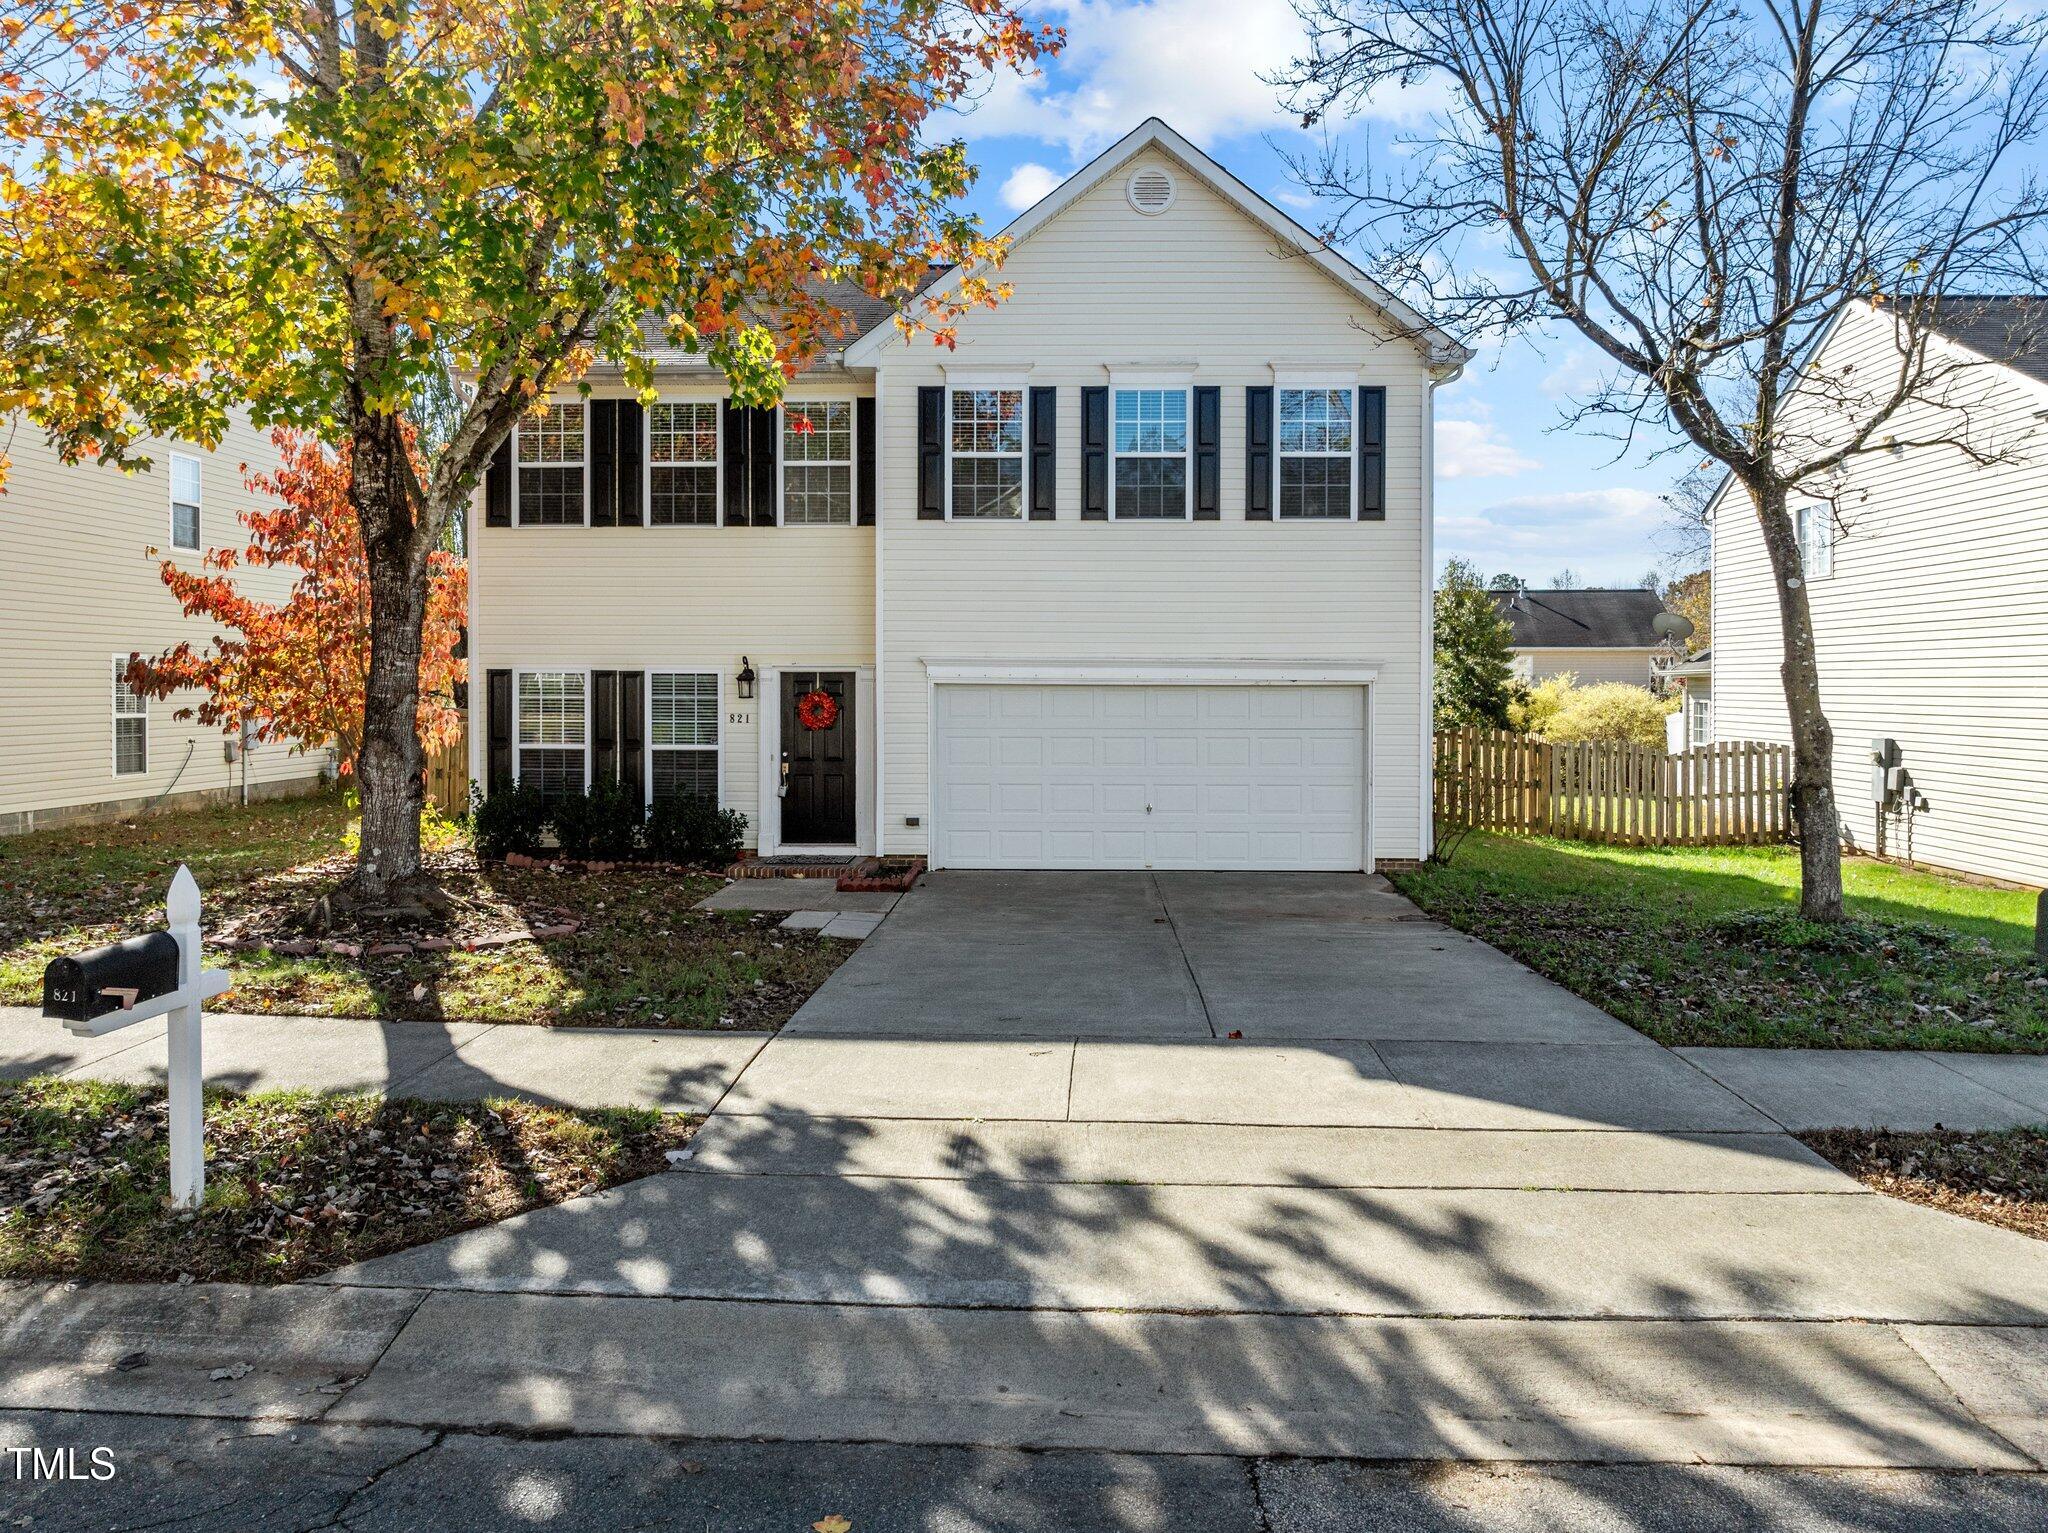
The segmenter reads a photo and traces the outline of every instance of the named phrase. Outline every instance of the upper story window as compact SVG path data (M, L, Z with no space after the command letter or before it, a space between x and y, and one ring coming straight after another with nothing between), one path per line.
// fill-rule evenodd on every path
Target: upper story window
M716 401L658 402L648 408L649 525L716 525L719 517L720 437L719 405Z
M172 546L176 548L196 550L201 547L201 460L195 456L174 452L169 455L169 479Z
M782 408L782 522L791 526L854 525L854 404L850 401L813 402L785 402Z
M585 520L585 406L581 401L550 403L542 412L521 419L517 431L517 488L518 522L523 525L582 525Z
M559 672L529 671L516 674L517 774L520 785L538 788L543 794L583 790L587 785L587 676L581 671Z
M1827 505L1810 503L1797 506L1793 512L1802 570L1808 580L1832 575L1834 532L1832 509Z
M949 514L955 518L1019 518L1023 517L1024 454L1024 391L1019 388L960 388L950 391L950 473Z
M1286 519L1351 519L1352 513L1353 394L1351 389L1318 387L1277 389L1278 425L1278 515Z
M719 676L715 673L654 672L650 676L649 744L651 753L650 794L654 801L684 794L717 800L719 789Z
M148 760L148 726L147 701L144 695L129 685L125 677L131 661L127 656L114 656L112 662L113 769L114 775L136 775L146 773Z
M1113 441L1114 516L1119 519L1184 519L1188 517L1189 453L1189 396L1186 388L1119 388L1114 391Z

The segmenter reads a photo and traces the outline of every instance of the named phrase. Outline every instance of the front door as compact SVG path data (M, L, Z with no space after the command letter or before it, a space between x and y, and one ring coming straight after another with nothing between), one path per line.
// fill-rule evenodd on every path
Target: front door
M855 756L856 746L855 691L852 672L784 672L782 676L780 786L781 842L786 845L852 845L856 838ZM813 694L829 699L829 705L821 705Z

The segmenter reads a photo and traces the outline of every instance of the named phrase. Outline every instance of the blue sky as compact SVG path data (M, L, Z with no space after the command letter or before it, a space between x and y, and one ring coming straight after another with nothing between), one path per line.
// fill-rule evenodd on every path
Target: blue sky
M998 81L958 123L983 174L971 202L990 228L999 227L1149 115L1158 115L1221 161L1246 183L1312 226L1319 222L1314 202L1288 177L1285 153L1312 148L1259 76L1283 67L1297 49L1300 25L1286 0L1037 0L1025 9L1032 21L1066 26L1068 49L1035 79ZM1665 559L1657 535L1667 516L1660 498L1692 459L1684 453L1651 460L1645 450L1621 454L1615 442L1560 426L1562 411L1601 376L1595 352L1574 337L1488 349L1438 399L1438 554L1468 558L1490 574L1505 569L1540 587L1568 567L1587 585L1633 585Z

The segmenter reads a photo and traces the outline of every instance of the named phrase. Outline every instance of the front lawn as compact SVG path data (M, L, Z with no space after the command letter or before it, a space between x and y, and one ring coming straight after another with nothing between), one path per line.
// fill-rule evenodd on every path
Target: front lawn
M1394 880L1427 913L1499 947L1629 1024L1667 1044L2048 1052L2048 971L2031 957L2034 894L1935 877L1856 857L1843 864L1851 920L1841 928L1819 928L1796 918L1798 862L1790 848L1646 849L1475 833L1447 866L1428 866Z
M42 1078L0 1085L0 1278L279 1283L298 1280L666 1169L666 1152L684 1146L701 1119L636 1110L572 1111L513 1101L447 1104L291 1093L207 1094L207 1193L202 1209L182 1215L169 1207L167 1117L162 1090Z
M816 934L779 931L779 916L698 912L690 907L723 884L718 875L629 866L598 874L481 865L444 825L432 835L428 861L442 891L436 907L398 929L334 927L316 935L304 930L309 909L347 873L348 816L335 796L48 831L0 841L0 1003L40 1004L42 971L51 957L161 926L162 895L179 861L189 862L204 894L209 939L241 933L264 946L208 953L235 976L224 1010L398 1019L706 1028L778 1028L844 959L851 946ZM462 939L538 929L561 933L466 951ZM389 938L403 953L375 953Z

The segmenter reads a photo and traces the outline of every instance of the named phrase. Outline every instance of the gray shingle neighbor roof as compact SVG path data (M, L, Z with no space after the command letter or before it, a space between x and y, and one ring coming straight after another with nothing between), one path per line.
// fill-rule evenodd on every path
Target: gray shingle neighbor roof
M820 280L811 284L811 289L844 315L849 328L825 340L826 356L819 361L828 363L834 354L873 330L891 322L897 310L896 303L870 295L856 282ZM691 353L669 344L663 316L651 314L642 317L643 350L659 370L709 370L709 363L701 353ZM930 266L916 291L922 291L947 270L944 266ZM774 314L749 308L745 316L774 325Z
M1512 628L1516 647L1541 648L1608 648L1653 647L1662 642L1651 624L1665 606L1658 593L1646 588L1500 591L1489 593Z
M1942 299L1932 322L1935 331L1976 353L2007 365L2039 381L2048 382L2048 295L1989 297L1958 295Z

